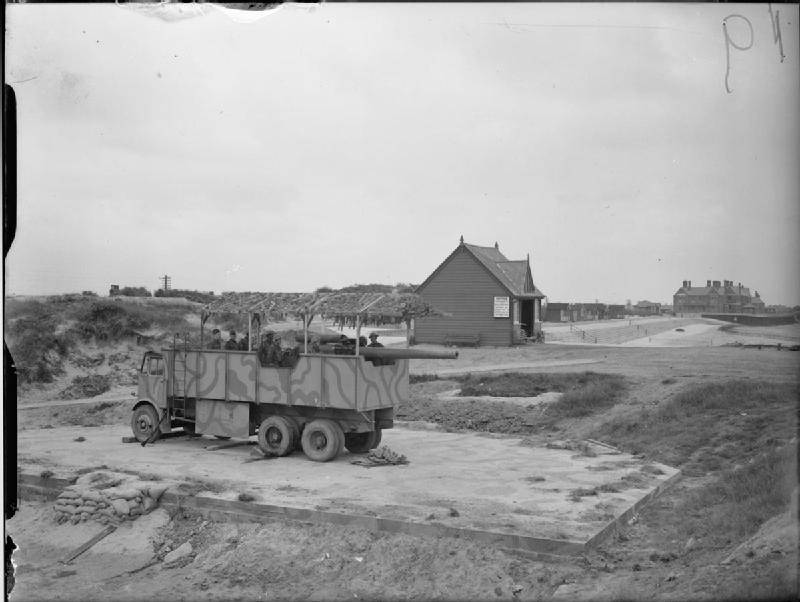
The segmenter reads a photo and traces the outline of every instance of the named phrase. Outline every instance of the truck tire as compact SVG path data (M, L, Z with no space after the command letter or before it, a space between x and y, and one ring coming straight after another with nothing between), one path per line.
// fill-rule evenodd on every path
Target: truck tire
M280 416L271 416L263 420L258 429L258 443L261 450L268 455L281 456L285 456L291 453L295 446L297 432L296 425L285 418Z
M375 448L381 442L381 430L377 429L373 431L360 433L345 433L345 446L350 453L359 454L366 453L370 450Z
M311 460L322 462L330 461L337 456L344 442L344 436L341 427L334 421L327 419L316 419L305 425L301 439L301 445L304 452Z
M301 450L301 430L299 425L297 421L292 417L283 417L287 422L292 430L293 438L293 443L292 447L289 452L290 453Z
M156 440L160 437L159 418L156 410L150 403L144 403L134 408L131 420L131 427L134 437L140 442L144 442L153 437L152 441Z

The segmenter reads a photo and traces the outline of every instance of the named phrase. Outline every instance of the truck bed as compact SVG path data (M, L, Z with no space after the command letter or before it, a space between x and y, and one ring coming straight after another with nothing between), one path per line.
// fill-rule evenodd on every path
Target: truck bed
M167 362L167 396L171 397L184 391L187 398L233 401L258 404L265 403L365 411L393 407L408 400L408 359L398 359L391 365L375 365L362 357L318 354L301 354L295 367L261 367L256 352L238 351L192 350L185 352L169 348L161 350ZM185 386L183 371L185 363Z

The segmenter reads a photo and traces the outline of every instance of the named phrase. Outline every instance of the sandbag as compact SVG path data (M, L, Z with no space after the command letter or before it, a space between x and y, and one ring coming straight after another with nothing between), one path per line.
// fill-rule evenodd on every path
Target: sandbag
M111 501L112 508L113 507L116 514L126 516L129 512L129 506L127 500L119 498L116 498Z

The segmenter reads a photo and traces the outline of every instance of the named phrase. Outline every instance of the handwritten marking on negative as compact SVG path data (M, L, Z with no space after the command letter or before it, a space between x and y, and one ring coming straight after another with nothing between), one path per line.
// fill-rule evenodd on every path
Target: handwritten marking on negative
M771 2L768 6L768 10L773 33L773 43L777 44L779 48L780 60L782 64L784 62L785 56L783 48L781 31L780 26L780 12L778 9L773 13Z
M725 39L726 61L725 86L727 93L731 93L732 91L729 85L730 65L730 51L732 47L740 51L744 51L748 50L752 47L754 40L752 23L745 17L737 14L732 14L724 18L722 22L722 27ZM741 19L747 26L749 30L749 43L741 45L737 44L731 37L728 30L728 20Z

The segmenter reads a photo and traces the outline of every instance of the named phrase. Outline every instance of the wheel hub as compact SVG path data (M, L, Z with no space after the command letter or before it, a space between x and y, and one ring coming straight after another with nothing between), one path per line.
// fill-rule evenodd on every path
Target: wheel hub
M269 445L276 446L280 445L283 438L281 433L279 429L273 427L267 430L266 439Z
M319 450L323 450L327 445L327 439L325 435L321 432L317 432L312 436L311 440L313 445L315 449Z

